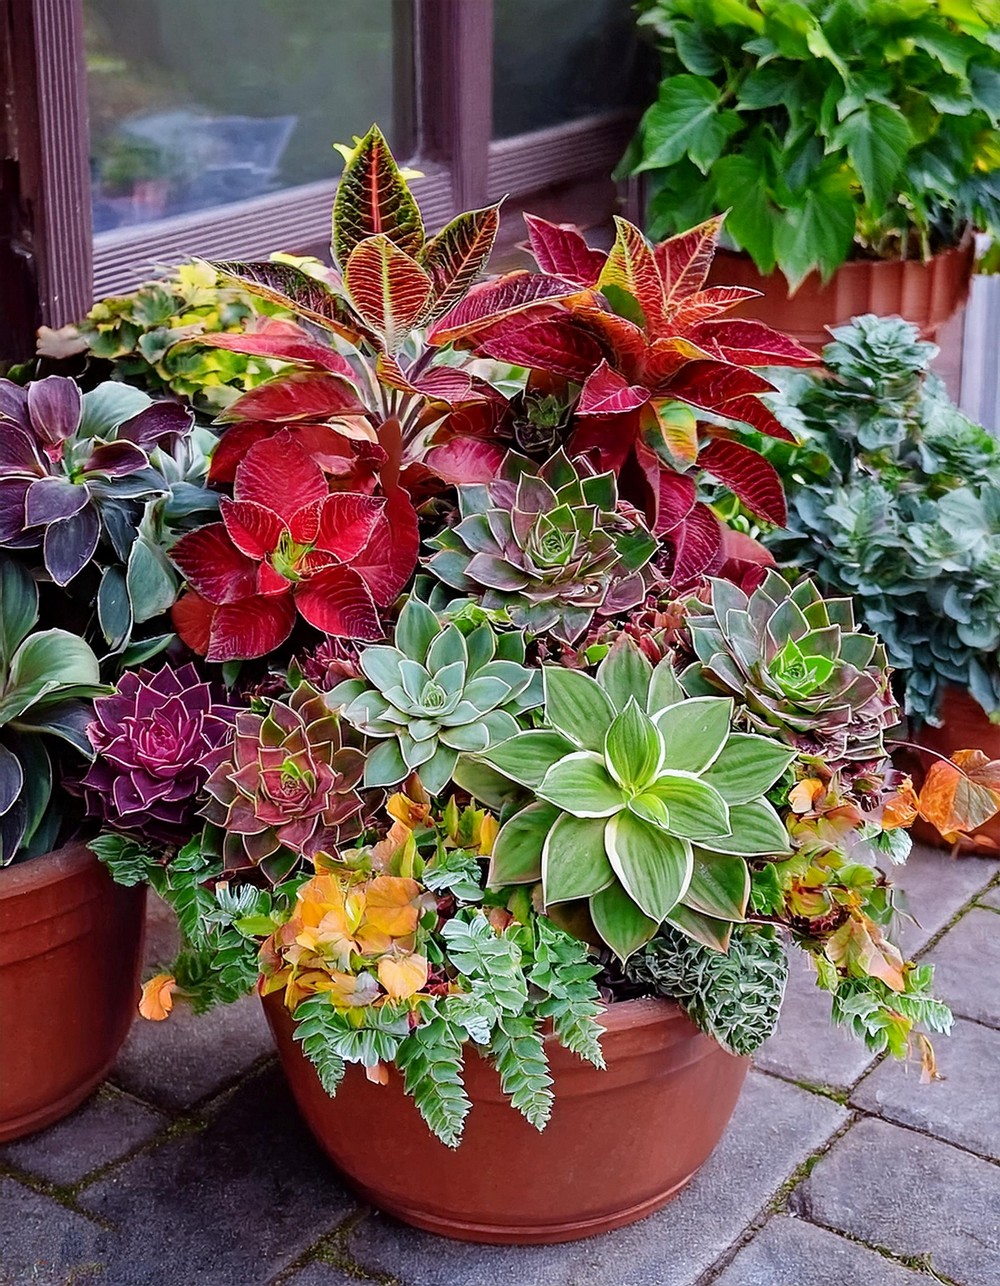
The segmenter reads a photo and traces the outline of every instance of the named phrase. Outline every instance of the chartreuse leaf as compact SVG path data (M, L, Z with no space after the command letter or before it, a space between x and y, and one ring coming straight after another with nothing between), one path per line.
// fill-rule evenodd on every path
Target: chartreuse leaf
M712 853L694 844L692 877L683 900L687 907L719 920L740 921L744 918L750 891L750 875L746 862L740 856Z
M594 925L601 938L623 962L655 935L659 923L643 913L617 878L613 883L590 898L589 907Z
M728 738L733 714L733 700L725 697L698 697L682 701L652 716L664 742L663 768L700 774L708 768L720 754Z
M608 695L617 711L623 711L631 698L636 699L642 707L647 709L647 701L653 670L649 661L640 650L624 635L620 635L599 667L597 675L598 682Z
M588 897L607 887L615 877L605 849L605 821L600 818L579 818L564 812L553 825L544 842L541 871L544 898L546 905Z
M560 733L552 730L539 729L521 733L505 742L492 748L480 757L512 780L533 789L540 785L547 771L557 762L576 751L578 747Z
M580 671L558 666L544 666L543 671L546 719L551 724L583 749L603 753L605 734L617 712L609 696L595 679Z
M588 818L607 817L624 808L626 800L621 787L612 779L601 756L589 751L578 751L557 762L549 769L537 790L539 797L578 817Z
M651 795L663 804L669 817L669 829L677 835L695 840L705 838L728 835L730 831L730 811L725 799L713 786L693 775L666 771L648 789L646 794Z
M750 734L732 733L721 752L703 776L703 780L717 789L730 805L745 804L761 797L774 785L795 759L797 752L766 737Z
M700 845L715 852L730 853L742 856L763 856L787 853L790 847L787 832L774 808L763 799L730 807L731 836L725 837L701 838Z
M541 878L543 849L548 832L561 813L559 808L547 802L536 802L517 813L501 827L493 846L488 883L494 888L512 884L533 883Z
M640 792L657 778L664 757L664 747L657 729L633 696L611 724L605 737L605 759L608 770L621 787Z
M690 843L682 838L668 834L628 811L621 811L607 823L605 843L610 862L621 884L644 914L659 923L685 893L692 873L692 855Z
M425 235L419 208L393 157L386 141L378 127L373 125L354 150L340 178L333 209L333 252L342 271L356 246L365 239L381 234L408 255L415 256L423 250Z

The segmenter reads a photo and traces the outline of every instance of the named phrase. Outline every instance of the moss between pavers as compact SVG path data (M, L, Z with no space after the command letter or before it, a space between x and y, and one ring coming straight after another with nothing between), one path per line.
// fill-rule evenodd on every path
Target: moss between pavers
M347 1249L348 1239L352 1232L369 1217L370 1211L363 1209L350 1214L332 1231L326 1234L272 1281L268 1286L282 1286L304 1268L313 1263L321 1263L336 1269L343 1274L363 1282L375 1282L382 1286L401 1286L399 1279L394 1276L366 1269L356 1261Z

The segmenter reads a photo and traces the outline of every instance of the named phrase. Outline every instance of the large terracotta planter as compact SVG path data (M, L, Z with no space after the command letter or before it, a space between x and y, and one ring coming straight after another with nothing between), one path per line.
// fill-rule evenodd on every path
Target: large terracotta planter
M913 742L948 757L959 750L980 749L992 759L1000 759L1000 725L991 723L980 704L967 691L949 684L945 689L939 711L943 724L936 728L924 724L912 738ZM1000 845L1000 814L976 830L975 835ZM912 828L915 838L941 846L944 842L933 827L919 822ZM919 772L921 776L928 771L934 759L929 755L919 755ZM963 839L960 843L960 849L976 850L976 842Z
M82 844L71 844L58 851L0 870L0 1142L38 1131L69 1113L93 1091L110 1069L132 1021L138 999L146 889L118 887L94 855Z
M697 1029L675 1003L652 998L615 1004L602 1016L607 1071L599 1071L548 1040L556 1103L548 1127L539 1134L501 1096L496 1072L473 1051L466 1058L465 1081L473 1106L460 1147L452 1151L430 1134L392 1068L387 1086L372 1085L359 1067L351 1066L336 1096L330 1099L292 1036L293 1024L277 993L263 1003L294 1098L320 1146L366 1200L410 1224L451 1238L494 1243L551 1243L587 1237L640 1219L661 1207L685 1186L717 1146L735 1106L750 1062L731 1055Z
M723 249L717 251L709 277L710 283L751 287L761 292L764 298L749 301L735 311L739 315L758 317L818 353L829 340L828 328L846 324L856 315L900 316L919 327L922 338L938 343L942 349L934 367L957 397L961 368L961 326L947 325L964 309L970 286L975 255L975 240L969 231L958 246L934 255L929 261L911 260L882 261L855 260L845 263L824 286L818 273L810 274L790 299L787 279L779 272L763 277L746 253Z

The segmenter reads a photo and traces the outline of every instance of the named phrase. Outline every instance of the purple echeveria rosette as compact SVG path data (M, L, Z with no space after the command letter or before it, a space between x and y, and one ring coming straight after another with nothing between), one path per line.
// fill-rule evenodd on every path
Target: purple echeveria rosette
M216 700L212 687L201 679L191 663L177 669L166 663L156 674L146 669L124 674L113 694L94 700L95 718L87 730L97 756L82 782L90 812L115 829L158 843L177 844L185 843L200 824L195 816L203 786L210 772L203 762L208 754L229 740L236 710Z

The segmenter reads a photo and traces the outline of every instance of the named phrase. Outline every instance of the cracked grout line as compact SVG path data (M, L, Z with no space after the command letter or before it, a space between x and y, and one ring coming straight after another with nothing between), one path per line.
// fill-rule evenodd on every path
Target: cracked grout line
M932 1265L930 1254L911 1256L894 1251L877 1243L867 1241L860 1236L826 1223L808 1213L799 1213L792 1216L878 1254L889 1261L912 1271L928 1274L943 1286L962 1286L964 1284L944 1274Z
M294 1276L311 1264L324 1264L361 1283L368 1282L377 1283L381 1286L405 1286L400 1279L393 1275L369 1270L352 1256L347 1248L347 1237L369 1218L372 1212L369 1207L363 1206L349 1214L295 1260L270 1279L266 1286L294 1286Z
M104 1231L113 1232L117 1229L112 1222L80 1205L77 1200L77 1195L72 1185L60 1185L43 1179L6 1162L1 1162L0 1167L0 1178L5 1178L38 1195L46 1197L62 1207L86 1219Z

